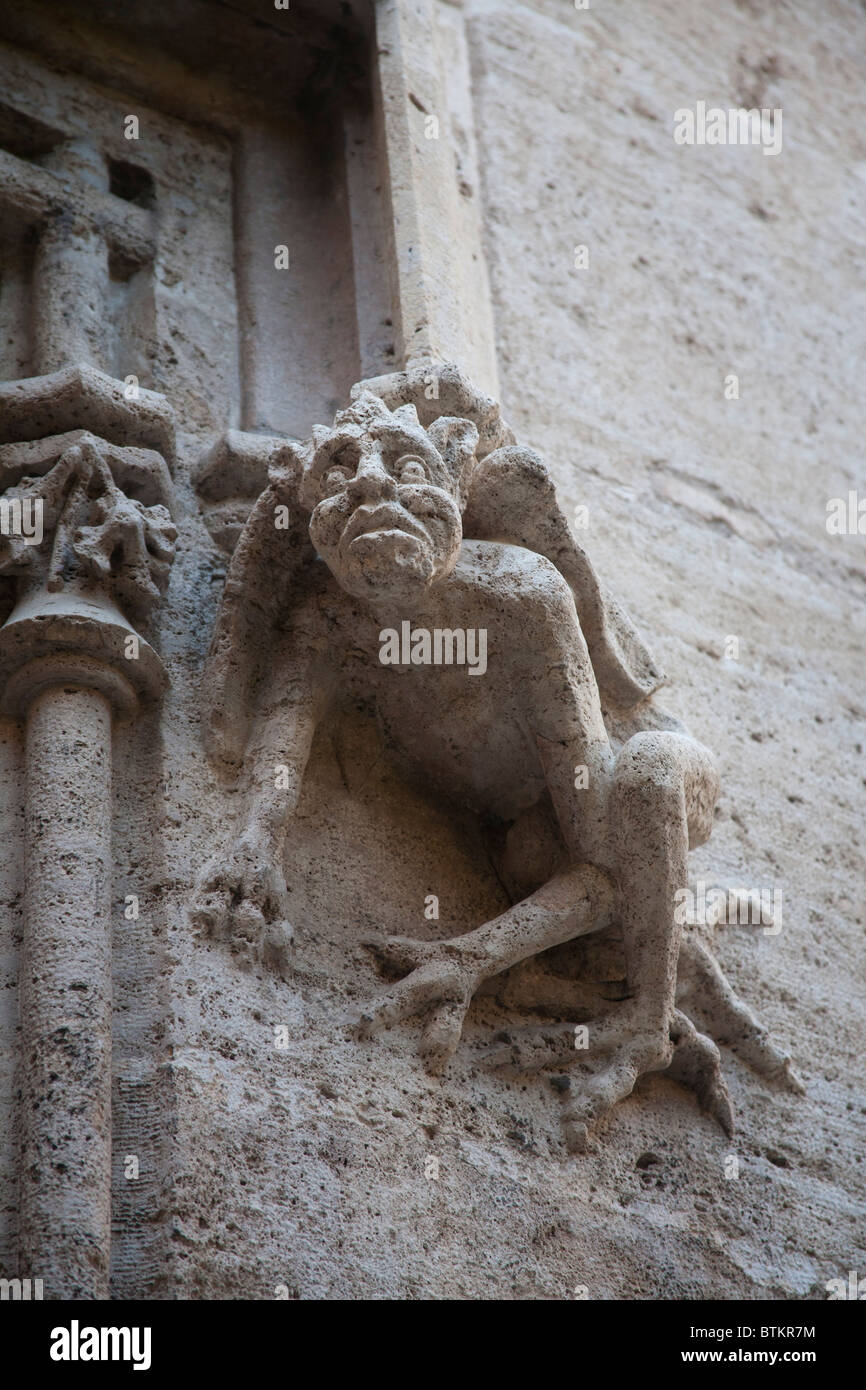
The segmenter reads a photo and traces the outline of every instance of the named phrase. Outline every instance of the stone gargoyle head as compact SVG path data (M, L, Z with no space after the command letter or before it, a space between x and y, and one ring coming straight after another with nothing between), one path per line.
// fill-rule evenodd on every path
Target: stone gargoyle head
M455 565L462 541L462 512L465 507L479 439L478 430L472 420L441 416L424 429L412 403L390 410L380 397L364 390L347 409L337 414L332 428L316 427L306 453L299 488L299 502L310 513L309 538L342 588L355 597L375 601L397 601L408 609L430 585L448 576Z

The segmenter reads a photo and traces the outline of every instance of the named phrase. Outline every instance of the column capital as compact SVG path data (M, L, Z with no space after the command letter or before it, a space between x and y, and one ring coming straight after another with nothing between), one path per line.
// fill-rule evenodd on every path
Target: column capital
M118 715L132 714L140 701L158 697L168 681L157 652L137 629L146 624L167 589L177 533L171 516L172 484L168 459L173 457L174 422L167 401L152 392L127 401L121 384L88 367L77 367L1 388L0 395L8 397L0 448L0 617L0 711L22 717L35 693L53 684L74 683L104 692ZM79 426L89 418L99 432Z

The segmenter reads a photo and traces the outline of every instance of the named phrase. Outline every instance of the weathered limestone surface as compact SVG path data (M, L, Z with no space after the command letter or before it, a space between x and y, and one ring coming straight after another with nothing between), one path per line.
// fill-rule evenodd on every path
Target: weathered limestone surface
M485 152L483 196L503 402L512 424L548 458L564 504L588 505L586 545L644 630L654 634L672 683L665 699L718 754L723 788L712 842L692 858L696 872L784 890L784 925L778 937L719 931L718 952L728 974L793 1052L809 1093L795 1104L763 1093L737 1064L728 1075L739 1117L740 1180L719 1181L724 1145L688 1141L677 1123L620 1110L618 1138L599 1160L584 1220L609 1212L627 1250L647 1252L642 1270L593 1261L592 1290L644 1296L665 1280L667 1296L741 1292L748 1297L823 1295L824 1276L863 1265L864 1144L863 973L864 536L826 534L826 500L865 485L856 380L864 344L860 255L866 221L862 10L856 5L599 5L581 14L553 1L515 5L469 3L478 139ZM783 107L785 144L778 158L747 148L679 148L672 141L672 114L701 98L714 105ZM641 1174L633 1167L643 1145L663 1160ZM577 244L590 248L590 268L571 269ZM724 378L739 375L739 400L724 400ZM739 661L723 659L727 636L739 636Z
M197 89L153 60L164 116L142 101L129 51L119 67L136 93L71 93L75 78L51 74L42 97L46 122L91 124L118 159L128 155L117 124L132 104L156 138L136 153L153 172L160 219L154 271L111 282L112 322L103 369L167 397L177 424L173 514L179 541L156 643L171 682L161 703L114 727L112 1292L119 1296L489 1298L825 1298L825 1281L864 1267L863 907L864 537L826 534L826 500L864 486L859 405L864 324L859 258L866 226L862 9L840 0L809 6L604 1L581 13L564 0L465 0L475 130L460 145L466 168L451 226L481 225L492 290L499 398L519 440L544 455L566 516L586 505L589 526L574 533L648 638L670 681L661 699L717 757L722 783L711 841L691 855L691 878L783 892L780 932L722 925L709 934L728 979L794 1059L806 1096L767 1084L723 1045L722 1068L738 1123L731 1138L671 1076L647 1076L609 1112L592 1153L570 1153L560 1123L562 1096L544 1076L511 1078L477 1063L497 1031L526 1023L525 1000L480 993L467 1012L461 1045L441 1077L419 1065L417 1019L359 1041L351 1019L383 985L369 937L450 938L503 914L509 901L475 817L451 810L389 761L370 711L349 697L317 731L282 859L293 942L285 960L240 961L230 942L193 931L189 909L200 873L244 826L245 792L206 754L201 685L231 549L246 513L225 479L262 486L271 445L243 452L240 429L305 437L314 422L329 426L352 380L394 369L394 327L372 288L357 309L359 350L346 300L348 211L314 177L291 211L293 252L323 251L315 272L268 288L280 217L267 162L274 134L261 112L235 165L223 123L171 107ZM4 1274L18 1244L19 951L27 886L21 849L4 856L0 1100L0 1263ZM675 146L672 112L697 101L784 107L784 152ZM0 839L24 846L26 749L19 722L0 720ZM319 373L314 360L326 335L314 306L331 292L338 345ZM15 331L2 344L4 379L34 375ZM151 224L130 207L122 226L146 259ZM233 280L232 168L246 280ZM100 428L86 416L44 421L39 436ZM23 299L11 276L0 305L18 330ZM128 462L161 444L157 434L129 439ZM365 122L347 125L363 180ZM617 960L600 959L595 984L616 979ZM451 77L421 70L437 100ZM262 260L248 214L263 207ZM448 33L458 8L441 5L438 23ZM128 894L140 899L140 919L123 918ZM723 396L728 374L739 376L739 399ZM412 104L406 127L417 132L425 113ZM429 894L439 897L439 920L424 918ZM139 1179L124 1176L127 1155L140 1159ZM21 91L38 79L21 60ZM221 111L217 76L205 99Z

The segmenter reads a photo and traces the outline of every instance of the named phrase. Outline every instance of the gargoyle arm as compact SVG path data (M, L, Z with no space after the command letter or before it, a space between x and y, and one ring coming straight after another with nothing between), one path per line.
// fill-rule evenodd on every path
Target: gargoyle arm
M236 952L250 960L261 959L282 971L287 963L293 933L289 918L289 897L282 866L282 840L286 828L297 807L307 762L325 697L323 686L316 676L317 662L312 648L296 641L298 634L279 634L275 632L242 760L242 790L245 800L241 829L229 847L216 855L200 874L191 906L192 925L206 934L228 940Z
M315 732L326 703L326 688L313 649L300 650L297 633L275 645L266 679L257 704L244 759L244 776L247 792L246 827L258 835L274 854L279 853L284 832L296 809Z

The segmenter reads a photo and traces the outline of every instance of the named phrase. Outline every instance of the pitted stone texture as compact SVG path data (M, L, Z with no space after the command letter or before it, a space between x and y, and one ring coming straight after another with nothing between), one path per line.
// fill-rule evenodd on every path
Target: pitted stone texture
M111 708L103 694L71 685L69 689L50 688L34 698L28 714L26 753L26 920L19 985L21 1024L21 1159L19 1273L45 1279L46 1298L106 1298L111 1216L109 1203L111 1158Z
M181 541L162 638L173 679L161 728L146 720L124 732L120 755L133 771L119 810L121 884L148 905L143 930L116 929L117 1027L125 1094L136 1087L120 1143L142 1154L147 1196L117 1175L117 1290L203 1297L331 1296L569 1298L583 1285L591 1298L824 1297L826 1280L863 1266L861 1024L852 987L862 948L862 561L855 537L830 545L823 529L825 499L855 485L860 438L849 405L859 397L854 243L862 239L860 9L837 0L812 8L604 3L582 13L560 0L521 5L467 0L481 183L460 194L481 204L494 293L501 396L508 417L548 461L566 511L588 502L592 558L653 641L671 679L673 707L722 758L723 792L710 849L696 852L697 871L752 886L783 882L786 912L780 937L723 928L712 934L730 977L798 1056L809 1087L805 1099L767 1088L732 1056L724 1063L741 1126L734 1146L678 1084L652 1077L614 1111L597 1155L569 1158L558 1137L559 1092L454 1063L445 1082L419 1070L413 1033L400 1027L363 1046L344 1036L343 1009L375 991L379 976L360 939L371 934L447 937L502 913L508 901L472 825L392 774L370 715L351 704L318 733L283 861L297 943L290 982L255 964L244 974L220 943L191 940L185 914L191 884L242 809L203 755L197 702L225 564L198 515L188 471L223 431L239 423L231 236L220 215L230 202L229 141L202 136L205 157L178 124L158 119L170 217L155 297L160 332L132 345L181 415ZM666 117L699 97L734 105L751 98L785 106L786 151L776 162L755 151L674 150ZM247 170L241 204L277 220L269 133ZM480 994L466 1016L466 1062L515 1012ZM19 830L20 752L13 729L3 725L4 835ZM247 428L308 429L308 351L284 417L253 410ZM319 218L304 281L304 311L332 284ZM285 350L282 301L254 339L267 363ZM0 865L8 923L21 896L20 864ZM47 110L68 101L64 77L53 72L39 91ZM599 992L612 994L617 959L594 963ZM723 375L740 368L740 401L722 401ZM591 277L572 268L575 244L591 247ZM12 1093L10 1027L4 1034L4 1103ZM306 198L292 209L299 238L310 223ZM727 634L740 634L740 661L723 660ZM439 895L440 921L424 919L424 898ZM724 1177L730 1155L739 1157L739 1178ZM3 1250L11 1249L6 1188ZM150 1085L161 1127L142 1099Z

